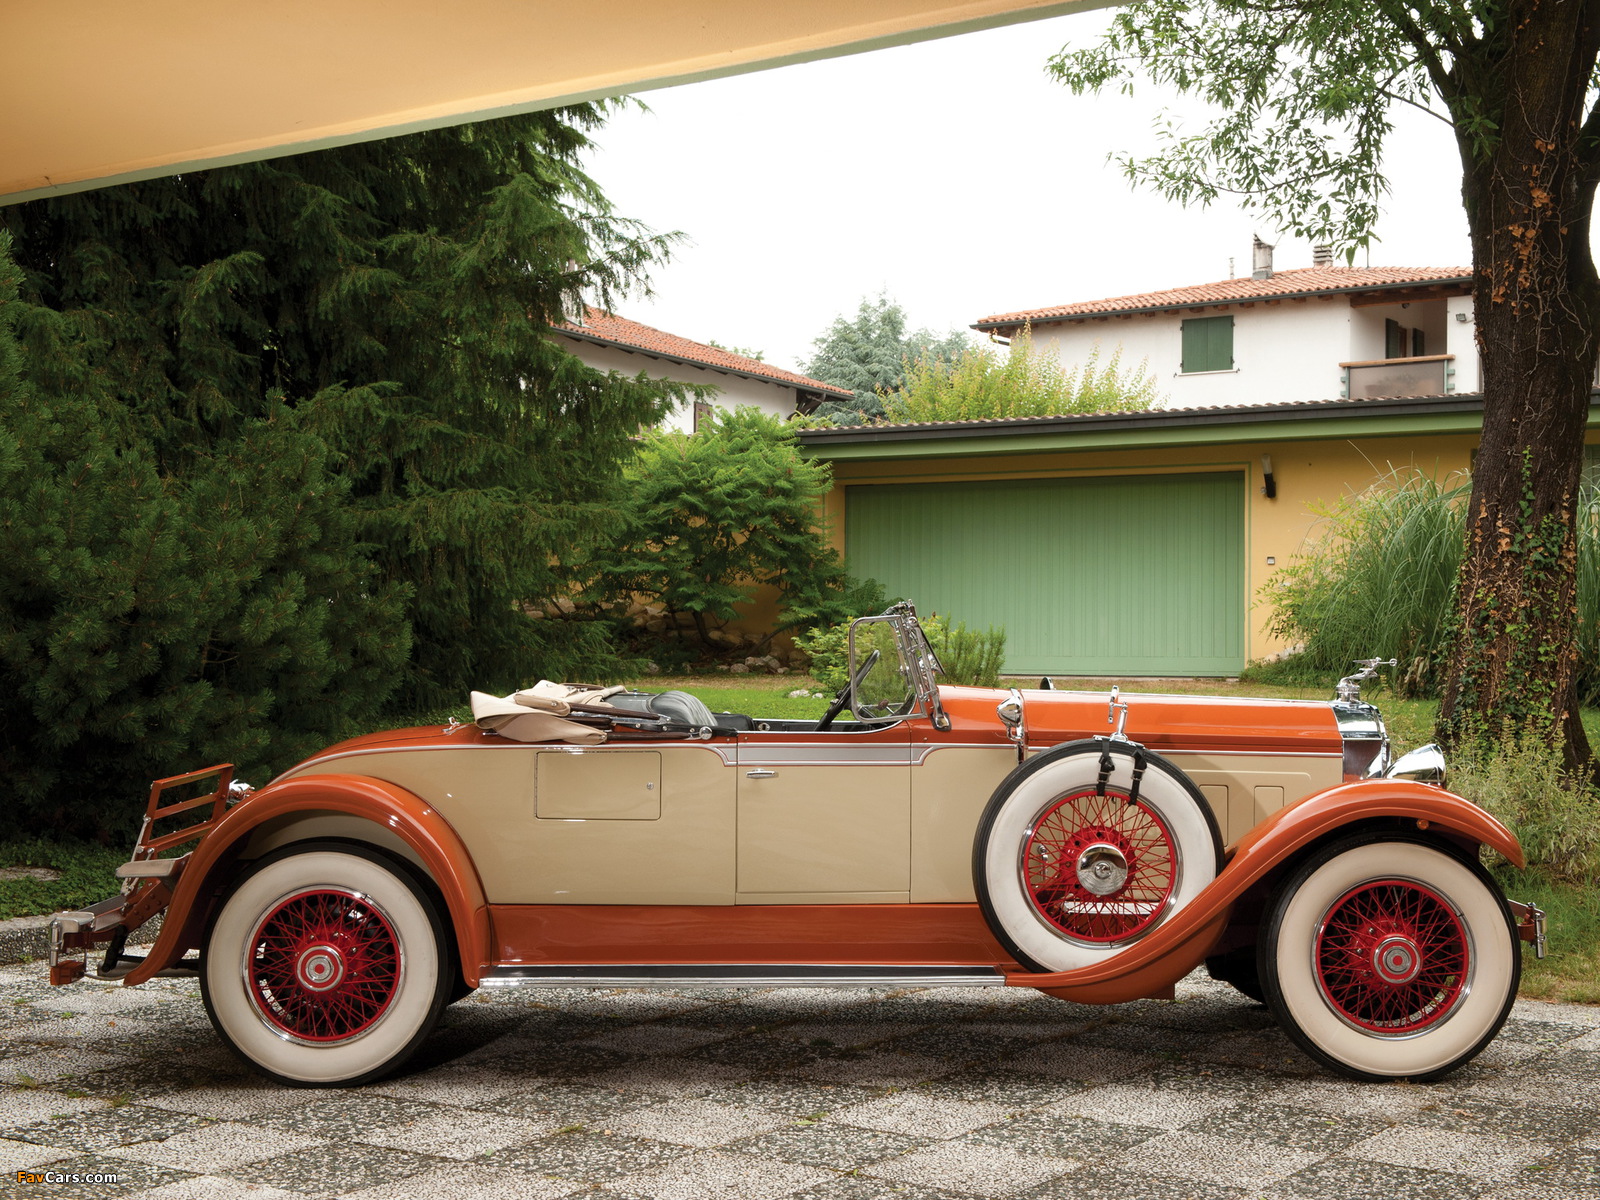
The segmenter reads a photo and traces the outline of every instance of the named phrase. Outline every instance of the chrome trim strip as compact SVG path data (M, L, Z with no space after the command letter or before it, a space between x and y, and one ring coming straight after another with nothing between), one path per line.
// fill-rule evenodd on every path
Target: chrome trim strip
M796 964L756 965L649 964L643 965L587 966L555 965L495 967L481 974L480 988L541 987L901 987L1004 986L1007 978L993 967L929 967L801 965Z
M1002 741L970 743L938 742L849 747L840 747L826 743L799 743L788 746L742 744L739 763L744 766L779 765L904 765L921 766L931 754L941 750L958 749L1009 750L1010 746ZM804 751L804 754L778 755L771 753L774 749ZM880 753L868 755L862 751L876 751Z
M325 763L375 754L413 753L431 751L533 751L575 748L556 743L526 743L510 741L496 744L426 745L401 745L351 750L307 760L271 780L268 787L290 776L291 772L296 776L312 773L309 768ZM722 747L693 742L678 741L659 743L630 742L614 744L610 749L639 751L681 746L687 748L711 751L721 758L725 766L737 763L736 748L731 746ZM578 749L594 750L599 747L582 747Z
M741 766L819 765L825 763L848 765L910 765L916 756L909 743L842 746L825 743L790 743L779 745L765 744L740 746L739 762Z
M724 766L801 765L922 765L930 754L945 749L1006 749L1006 742L928 742L907 744L842 745L830 742L816 742L781 744L751 743L720 745L676 741L658 744L629 742L604 749L630 750L681 747L707 751L718 755ZM552 743L506 743L492 744L450 744L402 745L352 750L308 760L290 769L296 775L315 773L312 768L328 763L369 755L437 751L536 751L562 748ZM1232 750L1180 750L1163 751L1167 758L1175 759L1192 755L1335 759L1342 759L1341 752ZM1044 752L1059 743L1029 743L1028 753ZM287 772L274 778L268 786L290 776ZM774 750L803 753L773 754Z

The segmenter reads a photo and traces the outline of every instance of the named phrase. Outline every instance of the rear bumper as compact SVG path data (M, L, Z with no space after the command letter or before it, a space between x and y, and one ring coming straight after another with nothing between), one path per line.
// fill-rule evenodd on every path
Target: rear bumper
M233 786L231 763L153 782L144 820L131 860L117 869L116 875L125 882L121 893L83 909L55 913L49 923L49 960L51 985L69 984L86 974L86 955L102 943L108 944L105 960L98 974L100 978L115 977L126 937L166 908L173 898L173 888L190 858L188 852L168 859L159 856L199 842L221 818L228 805L250 793L246 785ZM215 778L214 789L188 799L164 803L165 792ZM209 808L209 814L197 822L191 814Z
M71 983L85 973L85 961L69 956L76 952L89 952L100 942L110 942L120 934L126 936L127 928L125 918L126 896L118 895L99 902L87 909L59 912L52 916L49 926L49 948L50 984L57 985Z

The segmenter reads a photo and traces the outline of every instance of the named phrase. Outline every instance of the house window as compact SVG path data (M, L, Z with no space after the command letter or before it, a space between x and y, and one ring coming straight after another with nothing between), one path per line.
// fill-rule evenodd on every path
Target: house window
M1424 331L1420 328L1413 328L1411 332L1411 355L1415 357L1422 357L1426 355Z
M1234 368L1233 351L1233 316L1185 319L1181 324L1182 348L1181 372L1185 374L1230 370Z
M712 417L713 405L708 401L696 400L693 406L693 430L697 432L704 423L709 423Z

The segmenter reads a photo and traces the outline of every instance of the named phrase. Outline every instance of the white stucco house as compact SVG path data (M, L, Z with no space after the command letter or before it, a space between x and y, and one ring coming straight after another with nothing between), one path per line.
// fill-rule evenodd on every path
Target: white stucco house
M663 421L661 428L691 433L714 406L727 409L749 406L782 418L813 411L822 401L850 399L850 391L730 351L680 337L590 306L579 320L554 327L553 331L569 343L568 349L585 363L597 369L635 375L643 371L660 378L715 386L718 390L709 400L681 406Z
M1056 353L1065 365L1082 363L1099 343L1103 360L1120 346L1124 367L1146 362L1170 408L1435 395L1479 390L1479 372L1469 270L1463 268L1349 267L1333 265L1330 254L1318 247L1312 267L1273 271L1271 247L1257 241L1252 276L1152 292L986 316L971 327L1003 341L1030 327L1035 351Z

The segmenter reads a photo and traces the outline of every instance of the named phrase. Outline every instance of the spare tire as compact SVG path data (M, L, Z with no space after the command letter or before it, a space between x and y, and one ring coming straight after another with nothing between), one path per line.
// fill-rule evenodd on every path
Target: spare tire
M1159 755L1140 750L1146 764L1133 801L1134 745L1110 742L1111 768L1101 795L1098 786L1105 741L1085 740L1053 747L1016 768L998 787L979 821L974 846L974 883L978 901L993 933L1020 964L1034 971L1063 971L1099 962L1146 935L1200 893L1222 869L1222 842L1217 822L1202 794L1181 770Z

